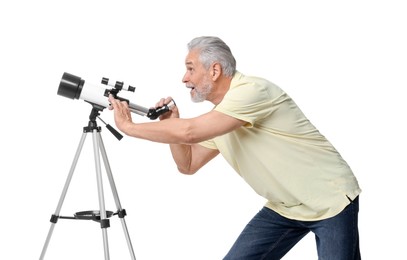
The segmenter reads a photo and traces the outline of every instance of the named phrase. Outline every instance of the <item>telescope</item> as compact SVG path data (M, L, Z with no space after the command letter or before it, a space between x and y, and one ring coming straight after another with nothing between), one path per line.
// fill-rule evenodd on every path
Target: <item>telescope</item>
M176 103L172 100L169 104L156 108L148 108L132 103L127 99L119 97L118 93L122 90L133 92L135 91L135 87L133 87L120 81L115 82L103 77L101 83L112 88L105 88L88 83L80 77L64 72L64 73L61 79L57 94L72 99L80 99L97 106L102 110L110 105L108 100L109 94L112 94L115 98L128 103L130 111L139 115L147 117L152 120L156 119L161 115L169 111Z

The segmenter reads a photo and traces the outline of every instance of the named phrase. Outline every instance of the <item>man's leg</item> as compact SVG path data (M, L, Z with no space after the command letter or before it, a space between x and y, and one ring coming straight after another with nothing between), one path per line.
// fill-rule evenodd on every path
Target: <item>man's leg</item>
M346 207L341 213L334 217L324 220L316 222L311 229L315 234L317 246L318 254L320 260L361 260L359 245L358 220L359 202L357 198Z
M225 260L273 260L280 259L299 241L310 231L303 226L299 225L297 221L290 220L281 216L268 208L264 207L248 224L242 232L224 259Z

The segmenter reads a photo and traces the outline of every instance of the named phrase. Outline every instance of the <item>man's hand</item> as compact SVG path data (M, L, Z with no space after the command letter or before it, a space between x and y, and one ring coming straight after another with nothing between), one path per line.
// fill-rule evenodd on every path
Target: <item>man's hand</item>
M132 124L132 119L130 110L128 105L126 101L121 101L116 99L110 94L108 99L111 105L109 106L109 110L114 110L114 115L115 123L119 130L120 130L124 133L126 133L126 128Z
M171 110L165 113L158 118L161 120L163 120L171 118L179 118L179 111L177 107L178 106L175 106L171 108ZM168 98L163 98L158 102L156 104L156 108L161 107L165 105L170 103L173 99L170 97L166 97Z

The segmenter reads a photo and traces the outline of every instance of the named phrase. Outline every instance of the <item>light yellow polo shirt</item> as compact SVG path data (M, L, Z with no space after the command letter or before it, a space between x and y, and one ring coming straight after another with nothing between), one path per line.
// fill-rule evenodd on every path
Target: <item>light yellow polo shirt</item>
M282 89L270 82L260 78L246 76L236 71L229 90L222 101L214 109L220 112L247 122L245 126L226 134L201 143L205 147L218 150L227 161L246 182L260 195L268 200L266 206L286 217L292 219L309 221L325 219L334 216L340 212L361 192L357 180L346 162L332 145L309 121L295 103Z

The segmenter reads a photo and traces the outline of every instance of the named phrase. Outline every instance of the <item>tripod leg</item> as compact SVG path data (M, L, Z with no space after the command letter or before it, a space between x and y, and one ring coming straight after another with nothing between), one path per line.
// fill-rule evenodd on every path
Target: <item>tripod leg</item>
M116 186L113 177L111 169L106 152L101 135L99 133L99 141L100 149L104 163L106 170L107 175L110 183L111 188L114 198L117 209L119 213L123 212L123 211L119 198ZM135 255L131 241L127 227L126 223L124 218L125 214L119 214L119 216L127 243L128 247L132 260L136 260Z
M109 252L107 232L106 228L110 226L109 221L107 217L105 206L104 197L102 177L100 160L99 151L99 139L100 133L95 129L92 136L93 140L94 154L97 179L98 193L99 201L100 215L100 219L103 237L104 247L105 260L109 260L110 259Z
M76 166L82 149L84 143L86 138L86 133L83 133L75 155L67 178L61 195L56 209L54 215L52 215L51 220L51 226L48 233L40 258L40 260L44 259L45 254L52 235L54 228L55 224L56 224L65 198Z

